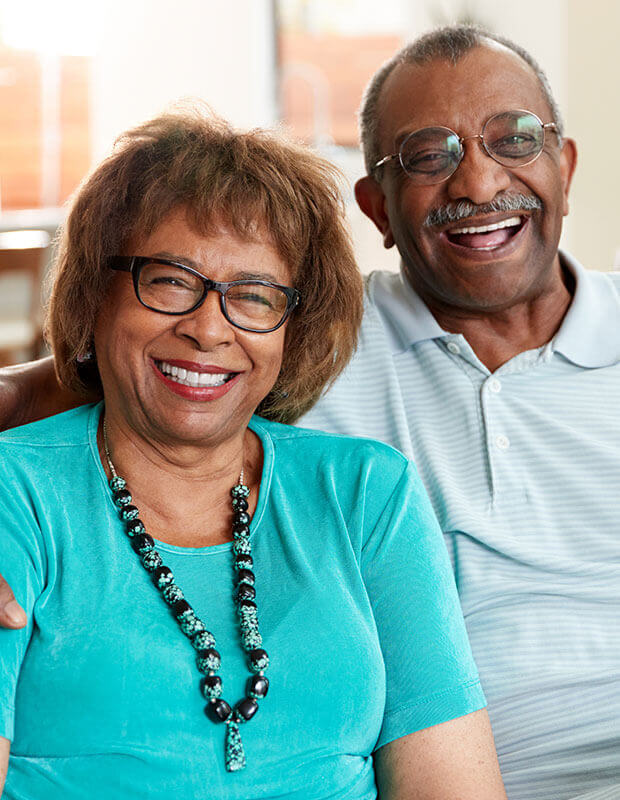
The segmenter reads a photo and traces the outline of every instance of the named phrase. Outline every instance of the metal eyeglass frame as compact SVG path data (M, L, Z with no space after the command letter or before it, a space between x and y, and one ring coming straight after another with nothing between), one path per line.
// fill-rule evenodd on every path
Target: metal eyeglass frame
M407 176L415 182L415 177L404 168L402 153L407 142L415 135L430 128L435 128L447 131L458 139L460 150L458 161L452 172L438 180L419 183L419 185L433 185L446 181L455 173L463 159L465 152L463 145L465 141L472 139L480 139L487 155L498 163L510 169L510 165L504 164L495 157L489 150L485 141L484 136L487 125L494 119L507 113L520 113L527 114L535 118L543 130L543 139L540 149L532 159L514 166L515 169L527 166L537 160L543 151L545 145L547 129L554 131L558 137L558 141L561 147L562 140L555 122L545 123L533 112L523 109L508 109L510 110L491 115L485 122L479 134L461 137L454 131L446 126L428 126L416 130L408 134L401 143L397 152L384 157L377 162L372 168L372 175L378 169L394 159L398 158L401 167Z
M227 321L234 326L240 329L255 333L268 333L276 330L283 325L298 304L301 296L297 289L264 280L250 279L222 282L213 281L188 265L164 258L140 256L112 256L107 259L107 264L110 269L131 273L136 297L143 306L154 312L172 316L180 316L194 312L204 303L209 291L214 290L220 294L220 308ZM142 268L148 263L157 263L179 268L193 275L201 280L203 284L203 294L192 307L184 311L166 311L150 306L140 298L139 285L139 278ZM237 285L257 285L273 287L283 292L287 299L287 305L282 318L277 325L267 329L257 329L244 326L229 318L226 306L225 295L228 289Z

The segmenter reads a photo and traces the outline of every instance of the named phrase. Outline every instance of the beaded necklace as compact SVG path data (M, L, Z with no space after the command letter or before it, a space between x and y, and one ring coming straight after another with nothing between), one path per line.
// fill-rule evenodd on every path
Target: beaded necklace
M221 664L220 654L215 648L215 638L195 612L174 580L173 572L164 564L151 536L147 533L124 479L118 475L111 459L105 419L103 425L103 438L105 455L111 477L109 484L114 501L132 546L166 603L172 607L173 614L181 630L190 640L196 651L196 666L204 676L201 682L201 691L207 702L205 712L212 721L226 723L225 752L226 771L233 772L245 768L246 761L239 725L250 720L258 710L258 699L265 697L270 684L264 673L269 664L268 653L261 648L262 638L259 632L253 564L249 534L250 515L247 510L250 491L244 483L244 473L242 468L238 483L231 490L233 517L233 542L235 589L235 602L239 620L242 645L247 654L251 675L247 682L246 696L232 708L222 697L222 679L216 674Z

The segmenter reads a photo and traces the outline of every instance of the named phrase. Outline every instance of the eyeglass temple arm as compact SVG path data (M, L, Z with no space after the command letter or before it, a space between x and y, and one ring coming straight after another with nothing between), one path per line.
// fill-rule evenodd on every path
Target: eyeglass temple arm
M372 168L373 172L383 166L390 161L396 158L399 158L399 153L396 153L386 156L376 163Z

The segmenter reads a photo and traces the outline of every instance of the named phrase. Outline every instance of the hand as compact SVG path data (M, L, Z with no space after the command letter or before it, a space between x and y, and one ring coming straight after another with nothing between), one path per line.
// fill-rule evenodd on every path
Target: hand
M11 588L0 574L0 627L17 629L25 626L27 622L27 618L25 612L17 602Z

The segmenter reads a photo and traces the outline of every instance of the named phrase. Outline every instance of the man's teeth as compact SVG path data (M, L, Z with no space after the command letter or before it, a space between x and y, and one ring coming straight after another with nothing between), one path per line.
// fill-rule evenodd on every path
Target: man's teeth
M172 365L165 362L156 362L159 369L162 373L171 378L176 382L184 385L196 387L214 387L222 385L232 377L232 373L199 373Z
M448 232L452 235L467 234L477 234L490 232L508 227L512 227L520 224L522 219L518 216L516 216L511 218L500 221L496 223L474 227L465 227L456 229L452 229Z

